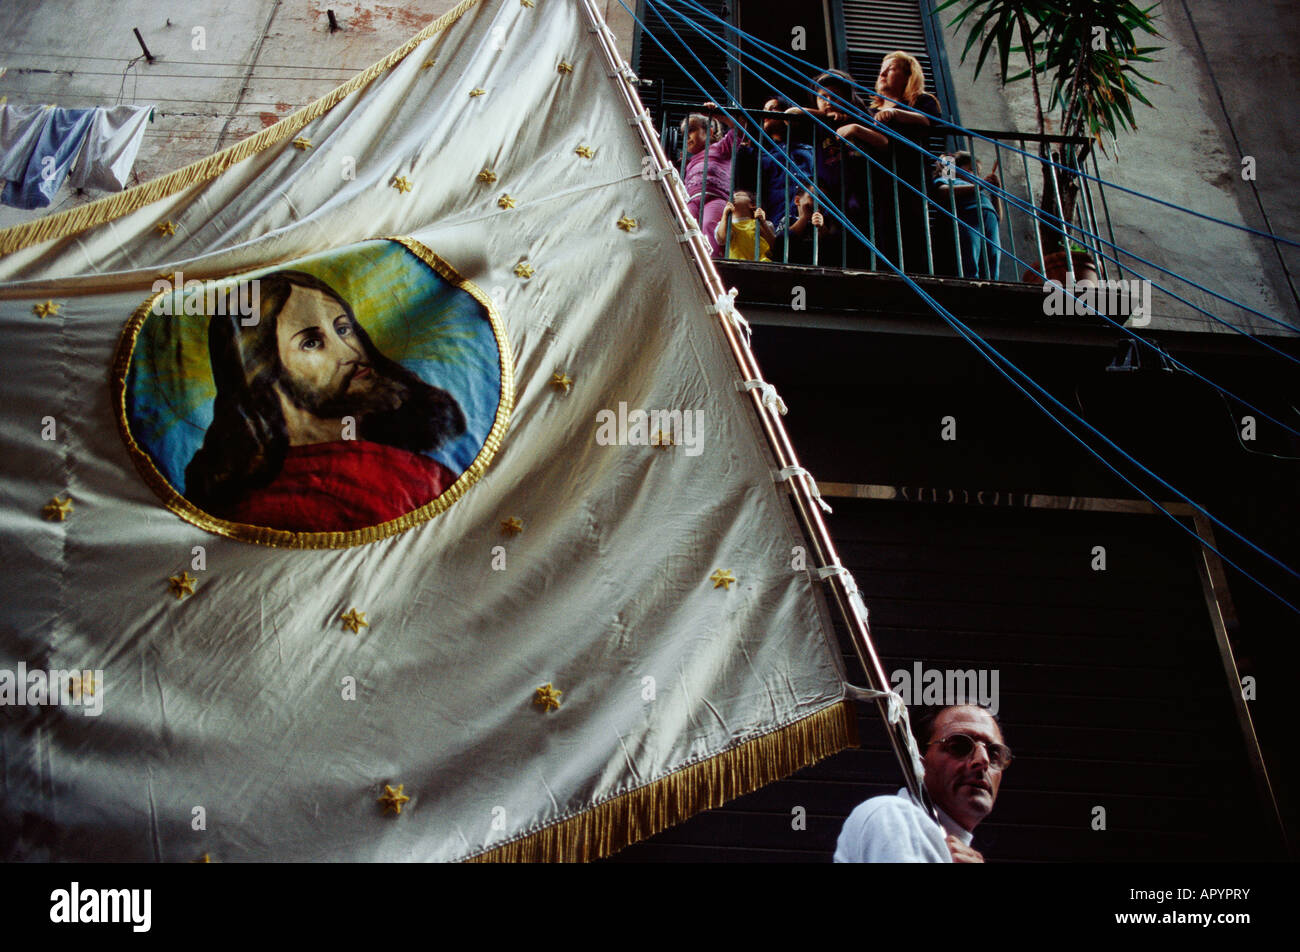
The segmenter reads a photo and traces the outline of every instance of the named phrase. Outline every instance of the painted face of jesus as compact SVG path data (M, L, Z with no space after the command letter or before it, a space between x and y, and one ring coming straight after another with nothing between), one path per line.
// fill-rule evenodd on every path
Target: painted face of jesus
M276 332L279 355L284 374L279 382L282 392L296 406L322 419L338 419L345 415L383 409L393 409L401 404L406 392L400 384L378 374L369 362L352 319L338 300L319 290L294 287L278 317Z

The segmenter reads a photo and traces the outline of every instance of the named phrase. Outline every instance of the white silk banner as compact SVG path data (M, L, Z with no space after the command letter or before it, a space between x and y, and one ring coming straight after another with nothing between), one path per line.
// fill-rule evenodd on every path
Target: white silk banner
M599 856L849 744L841 664L819 586L720 325L673 227L661 184L642 177L644 153L581 4L565 0L464 4L313 116L309 106L235 152L27 229L0 233L0 402L0 541L6 605L0 635L0 841L5 859L191 861L558 859ZM421 395L432 433L412 437L410 421L380 425Z

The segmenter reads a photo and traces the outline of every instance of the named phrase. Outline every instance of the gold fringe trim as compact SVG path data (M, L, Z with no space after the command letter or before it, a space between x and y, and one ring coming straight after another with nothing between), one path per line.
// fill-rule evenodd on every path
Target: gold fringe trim
M602 858L679 823L704 810L714 808L859 743L853 703L844 700L792 724L596 806L583 813L472 858L466 862L586 862Z
M479 1L463 0L457 6L422 30L400 47L347 82L270 127L221 151L152 181L73 209L0 231L0 256L32 245L71 235L131 213L149 204L216 177L239 162L269 147L292 137L307 124L323 115L349 95L365 86L398 63L419 45L454 22Z

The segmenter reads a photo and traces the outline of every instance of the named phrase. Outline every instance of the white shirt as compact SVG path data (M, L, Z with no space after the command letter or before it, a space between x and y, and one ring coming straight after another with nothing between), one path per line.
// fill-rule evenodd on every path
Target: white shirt
M893 862L952 863L952 857L944 838L949 832L969 846L974 835L958 824L942 810L938 809L942 826L938 825L904 787L895 795L876 796L858 805L847 818L838 840L833 862L842 863Z

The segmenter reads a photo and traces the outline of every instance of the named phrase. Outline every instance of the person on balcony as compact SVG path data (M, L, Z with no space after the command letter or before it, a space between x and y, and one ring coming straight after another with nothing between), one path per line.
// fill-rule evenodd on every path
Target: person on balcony
M852 75L843 70L830 70L816 77L817 90L815 104L812 108L794 107L786 111L792 113L804 112L813 117L816 140L815 158L816 182L821 194L820 201L837 206L862 234L869 237L866 160L860 152L843 140L843 130L851 125L850 118L867 116L867 105L857 93ZM834 241L825 242L820 250L820 263L828 266L869 267L869 250L849 232L836 231Z
M950 197L961 225L957 225L963 277L973 279L998 279L1000 256L999 202L996 195L976 184L983 165L975 159L975 174L971 175L972 155L965 150L943 155L934 167L933 189L935 198L944 209L950 209ZM1000 188L1001 182L996 169L979 180ZM946 215L940 215L946 235L951 221Z
M717 256L719 247L714 235L729 200L731 188L732 158L736 140L736 131L731 118L721 113L721 123L729 127L725 135L718 137L719 121L706 114L692 113L683 121L681 128L687 154L683 178L689 201L688 209L693 220L698 223L710 246L711 254ZM716 103L706 101L704 108L717 111Z
M827 224L823 214L815 209L816 205L811 193L800 190L795 199L796 215L787 230L789 243L788 262L796 264L809 264L820 263L826 254L822 249L828 239L839 235ZM784 244L786 236L781 228L776 228L775 246L779 257L785 254ZM815 233L818 238L814 247Z
M723 217L717 225L714 237L719 247L725 247L727 259L770 262L769 252L776 235L762 208L756 208L753 195L746 191L735 191L732 202L726 204Z
M930 162L913 145L925 148L933 128L930 120L942 116L938 99L925 91L924 75L918 59L902 50L884 56L869 109L870 123L849 122L838 128L839 135L868 149L881 166L871 165L870 185L877 249L897 266L901 250L903 271L925 274L929 269L925 226L927 211L924 195ZM876 270L889 270L882 263Z
M767 218L778 231L786 224L792 222L796 214L795 198L813 177L815 158L811 141L793 143L788 122L777 116L765 116L762 120L763 135L745 136L740 143L737 166L737 180L732 186L755 187L759 189L758 200L767 211ZM782 97L774 96L764 101L763 110L768 113L785 113L792 104ZM751 170L748 180L741 180L740 168L757 170L757 176ZM781 249L777 249L777 258L781 257Z

